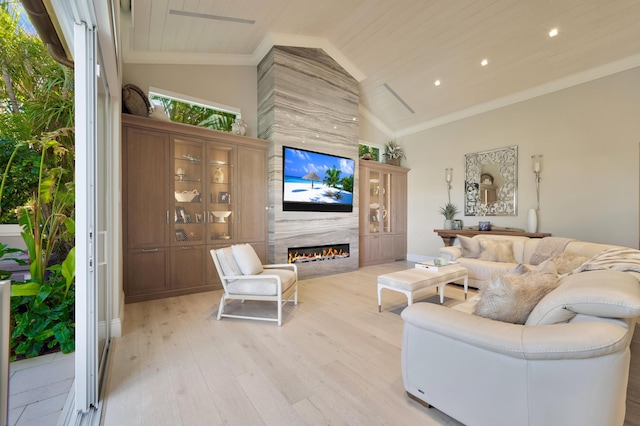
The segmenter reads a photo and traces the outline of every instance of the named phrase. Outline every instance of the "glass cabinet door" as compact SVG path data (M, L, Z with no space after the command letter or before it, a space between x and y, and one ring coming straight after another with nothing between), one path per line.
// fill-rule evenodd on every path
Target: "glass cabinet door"
M173 143L174 161L174 208L170 220L174 225L173 239L175 244L196 244L205 242L204 227L205 219L202 199L204 179L203 164L204 142L178 139L174 139Z
M369 207L369 234L377 234L383 232L383 228L382 223L383 219L383 204L384 200L383 193L383 182L381 179L382 173L371 169L369 176L369 198L370 202Z
M236 238L233 234L233 225L235 218L234 198L233 183L234 179L233 170L234 151L232 147L227 146L210 144L207 151L207 168L208 195L206 215L207 215L207 231L209 242L213 240L220 241Z
M369 172L368 190L369 194L369 204L368 208L369 214L368 220L369 226L369 234L379 234L391 232L391 200L391 174L372 169Z

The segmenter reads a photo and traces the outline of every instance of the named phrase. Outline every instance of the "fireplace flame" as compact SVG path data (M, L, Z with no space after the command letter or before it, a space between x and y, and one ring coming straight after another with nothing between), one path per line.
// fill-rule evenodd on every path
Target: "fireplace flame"
M329 248L317 249L312 249L306 252L304 252L289 250L288 263L319 261L341 258L345 258L350 256L349 251L338 248L330 247Z

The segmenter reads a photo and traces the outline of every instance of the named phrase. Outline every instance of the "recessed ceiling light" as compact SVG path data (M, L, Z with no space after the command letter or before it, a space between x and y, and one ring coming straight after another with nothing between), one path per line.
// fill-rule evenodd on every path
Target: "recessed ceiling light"
M481 62L481 66L483 66L483 67L487 65L488 65L488 61L487 59L483 59Z
M555 28L549 31L549 37L554 37L558 35L558 30L559 29Z
M435 86L440 86L441 82L440 80L436 80L434 83Z

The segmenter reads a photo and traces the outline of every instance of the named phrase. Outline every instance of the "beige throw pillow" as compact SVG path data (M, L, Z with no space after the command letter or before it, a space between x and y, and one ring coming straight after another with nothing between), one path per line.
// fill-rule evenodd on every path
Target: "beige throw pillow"
M232 245L233 256L240 269L244 275L255 275L263 272L263 267L260 260L252 246L248 244L240 244L238 245Z
M492 278L487 286L480 292L480 299L476 305L474 314L483 317L499 321L517 324L524 324L532 311L541 299L560 284L557 274L541 273L527 273L520 275L498 275Z
M479 257L481 249L480 244L480 239L476 238L472 238L461 235L457 235L458 240L462 249L462 257L468 258L472 258L476 259Z
M511 263L517 263L513 255L512 241L504 240L494 240L482 239L480 243L481 252L478 258L482 260Z

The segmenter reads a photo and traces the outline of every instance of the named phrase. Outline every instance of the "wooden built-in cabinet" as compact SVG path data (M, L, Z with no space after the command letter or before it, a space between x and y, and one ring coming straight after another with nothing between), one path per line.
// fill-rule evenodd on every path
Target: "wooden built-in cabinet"
M124 283L125 299L127 303L215 289L222 287L208 250L240 243L250 243L264 263L267 257L267 141L182 124L160 121L123 114L123 205Z
M407 175L410 169L371 161L360 161L359 188L360 215L359 222L359 248L360 254L359 265L364 266L406 259L407 247Z

